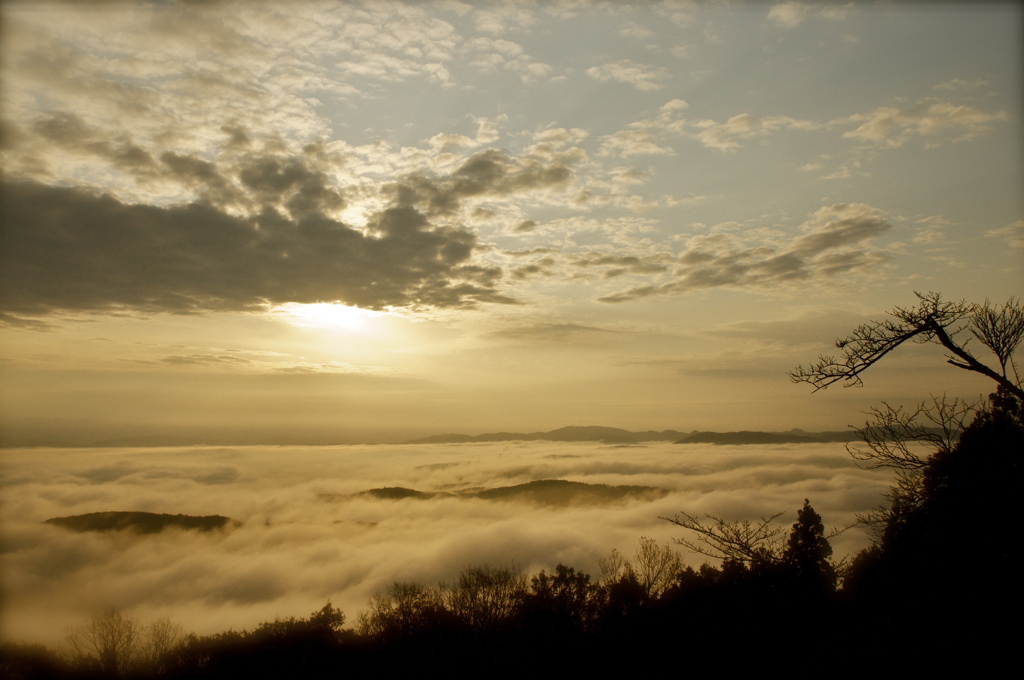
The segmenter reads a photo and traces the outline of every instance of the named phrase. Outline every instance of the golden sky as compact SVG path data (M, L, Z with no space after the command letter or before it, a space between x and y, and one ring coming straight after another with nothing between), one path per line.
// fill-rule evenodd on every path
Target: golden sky
M3 90L3 213L0 258L0 425L6 444L168 440L216 443L310 443L395 440L439 432L534 431L579 423L637 429L843 429L881 399L904 404L941 391L976 396L992 387L943 363L941 354L915 345L866 376L866 388L818 393L789 383L784 371L828 351L834 339L895 305L913 305L913 290L998 302L1021 292L1024 227L1020 6L1005 4L678 2L449 2L4 3L0 60Z

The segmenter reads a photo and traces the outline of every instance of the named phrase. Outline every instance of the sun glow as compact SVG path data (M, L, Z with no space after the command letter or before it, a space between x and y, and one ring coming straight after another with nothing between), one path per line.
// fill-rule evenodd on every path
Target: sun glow
M290 303L275 306L272 311L275 315L279 315L292 325L302 327L333 329L342 329L350 331L364 331L369 330L371 320L378 318L386 313L335 303L321 302L308 304Z

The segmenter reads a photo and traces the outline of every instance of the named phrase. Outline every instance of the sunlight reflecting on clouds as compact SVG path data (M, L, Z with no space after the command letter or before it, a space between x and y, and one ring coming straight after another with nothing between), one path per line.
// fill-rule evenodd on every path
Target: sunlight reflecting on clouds
M274 306L271 311L274 315L284 319L289 324L300 327L331 329L342 329L350 331L367 332L373 330L372 320L383 316L385 312L375 311L333 302L322 302L309 304L290 303Z

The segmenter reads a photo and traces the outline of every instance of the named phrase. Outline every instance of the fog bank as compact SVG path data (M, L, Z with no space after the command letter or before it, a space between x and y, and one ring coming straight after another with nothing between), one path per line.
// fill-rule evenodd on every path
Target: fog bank
M56 644L65 628L104 608L116 607L143 620L165 615L198 634L252 626L273 617L305 616L329 599L353 622L372 594L397 579L432 583L451 578L467 564L517 564L529 572L565 563L597 576L596 560L615 548L631 554L642 535L667 544L682 531L658 516L712 513L728 519L757 518L785 510L780 522L792 523L803 499L808 497L830 527L853 524L856 514L881 503L890 475L858 469L840 444L748 446L681 445L611 446L594 443L504 442L498 443L305 447L176 447L121 449L11 449L0 452L3 468L2 638ZM659 499L554 507L523 502L447 496L394 500L355 495L372 488L401 486L427 492L463 491L512 485L543 479L658 487L669 492ZM203 533L173 529L149 536L127 532L77 533L42 523L47 518L113 510L196 515L223 515L244 522L238 529ZM870 540L860 529L852 529L833 540L837 558L860 549ZM683 552L687 564L699 565L705 558Z

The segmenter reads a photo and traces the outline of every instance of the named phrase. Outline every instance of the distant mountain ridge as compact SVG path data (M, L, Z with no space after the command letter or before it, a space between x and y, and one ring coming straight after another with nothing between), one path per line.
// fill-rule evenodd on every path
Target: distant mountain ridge
M510 486L480 489L473 489L456 492L425 492L404 487L385 487L372 489L354 494L319 494L319 499L326 502L343 501L360 496L386 500L403 500L408 499L425 500L437 498L474 498L497 501L523 501L549 506L584 505L602 504L630 500L654 500L665 496L669 491L657 487L630 485L613 485L579 482L560 479L543 479Z
M512 441L541 441L574 442L590 441L613 444L624 444L663 441L677 443L751 444L844 442L856 440L855 432L821 432L811 433L796 429L786 432L741 431L737 432L703 432L695 431L688 433L672 430L635 432L613 427L593 426L569 426L546 432L521 433L507 432L486 433L474 436L463 434L440 434L402 442L406 444L468 443Z

